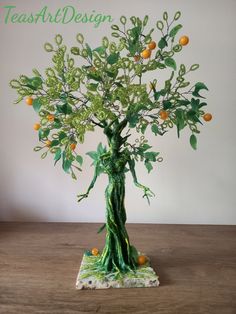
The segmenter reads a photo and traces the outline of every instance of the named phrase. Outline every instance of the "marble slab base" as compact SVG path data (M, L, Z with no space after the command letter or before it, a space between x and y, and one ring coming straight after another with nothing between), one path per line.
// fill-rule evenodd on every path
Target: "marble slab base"
M141 266L134 272L129 272L124 275L120 275L116 278L111 274L107 274L100 272L96 271L93 266L98 258L97 256L88 256L84 255L82 260L80 269L77 277L76 284L76 289L97 289L120 288L127 288L150 287L155 287L159 286L159 282L158 277L154 271L149 264Z

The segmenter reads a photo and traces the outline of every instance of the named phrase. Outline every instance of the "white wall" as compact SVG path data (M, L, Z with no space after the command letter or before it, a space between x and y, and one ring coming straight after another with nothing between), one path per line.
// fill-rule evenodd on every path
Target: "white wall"
M25 12L36 11L46 5L52 10L68 4L74 5L82 12L94 10L110 14L118 21L120 15L150 15L152 25L160 17L165 9L171 14L178 10L182 11L183 34L188 34L191 42L178 57L178 61L187 64L200 63L201 68L191 76L193 81L204 81L210 90L207 96L208 110L213 113L214 119L201 130L198 149L195 153L191 148L188 141L188 133L184 133L178 141L175 129L163 137L152 137L151 142L164 158L164 162L156 165L155 170L150 174L140 165L137 170L140 180L151 188L157 194L149 206L142 198L142 192L133 186L131 178L127 177L126 205L129 222L170 223L236 224L235 197L235 162L236 158L235 139L236 106L235 99L236 65L235 56L236 2L232 0L220 1L190 0L130 0L119 0L43 1L10 1L10 5L15 4L18 11ZM68 46L75 43L75 35L79 32L84 33L89 43L94 47L99 45L99 38L108 33L109 25L105 24L96 29L88 24L49 25L45 24L28 25L12 24L4 25L3 12L0 8L0 100L0 140L0 220L41 221L86 221L95 222L104 220L104 190L106 183L106 177L100 177L91 197L78 205L76 201L76 193L85 191L92 177L89 157L85 160L84 171L76 182L63 172L59 166L54 168L52 158L42 161L39 154L33 152L33 147L37 145L37 134L31 127L38 120L33 110L24 104L12 105L16 97L15 91L8 87L8 82L22 73L30 75L32 67L43 69L50 64L50 55L45 53L42 47L44 42L52 40L56 33L62 33ZM85 144L80 147L81 154L94 149L99 141L104 141L101 133L88 134ZM0 5L9 4L9 1L3 0Z

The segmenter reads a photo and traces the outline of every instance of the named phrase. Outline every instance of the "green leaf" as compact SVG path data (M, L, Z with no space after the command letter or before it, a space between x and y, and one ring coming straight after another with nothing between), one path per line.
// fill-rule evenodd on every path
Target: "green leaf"
M100 46L98 47L93 50L94 52L98 52L98 54L102 54L106 52L106 48L102 46Z
M165 65L174 69L175 71L176 69L176 63L174 59L169 57L167 58L166 58L164 62L165 62Z
M54 165L54 167L59 160L60 160L62 152L60 148L59 147L55 153L54 158L55 162Z
M192 98L191 101L191 106L192 108L195 112L198 111L199 107L200 101L201 100Z
M198 69L199 68L199 64L194 64L190 67L190 71L194 71Z
M159 135L159 132L157 124L152 124L151 129L152 131L155 135L155 137L158 133Z
M92 73L88 73L87 75L88 79L92 79L96 81L101 82L102 81L102 77L100 75Z
M97 152L99 156L103 154L106 150L107 149L103 148L101 141L98 145L97 150Z
M69 173L69 171L71 167L72 161L65 158L63 158L63 161L62 166L63 170L67 173Z
M179 24L177 25L173 28L171 30L169 34L170 37L175 37L178 32L182 27L182 26L183 25Z
M83 163L83 159L82 156L78 155L76 156L76 160L80 165L81 167Z
M178 100L178 105L181 106L186 106L191 103L190 102L189 100Z
M91 91L96 91L98 86L98 83L91 83L87 85L87 88Z
M158 47L161 49L163 49L168 46L168 44L165 37L162 37L160 41L158 43Z
M195 135L193 133L190 137L190 143L193 149L196 150L197 148L197 139Z
M146 152L144 155L145 159L148 161L150 161L155 162L156 160L156 158L159 154L159 152Z
M137 114L134 114L130 115L128 118L127 116L128 123L129 121L129 126L130 128L134 128L138 122L139 120L139 115Z
M198 116L199 118L199 116L198 112L195 111L191 109L191 111L190 109L187 113L187 118L192 121L195 122L199 122L201 124L203 123L199 120Z
M181 109L177 109L175 112L176 118L177 132L178 138L180 135L180 130L182 130L185 126L185 120L184 111Z
M138 148L143 152L153 147L151 146L146 143L143 144L143 145Z
M33 107L36 113L38 113L42 105L42 104L39 98L37 98L33 100Z
M98 159L98 155L96 151L89 151L91 152L87 152L86 155L87 155L93 159L95 161L99 160Z
M128 19L124 16L122 16L120 17L120 21L124 26L126 24L127 20Z
M166 110L170 109L172 107L172 103L169 101L165 100L164 102L163 100L163 109Z
M30 89L37 90L42 87L42 79L40 77L36 76L37 77L27 78L26 81L27 81L26 86L30 88Z
M163 30L164 26L163 22L161 21L157 21L156 26L159 30Z
M112 65L116 63L118 61L119 57L119 53L114 53L110 54L107 58L107 60L108 64Z
M166 95L166 91L167 90L163 89L159 91L154 93L154 99L157 100L158 100L160 96L165 96Z
M152 164L150 164L152 163L146 160L145 161L144 163L146 168L149 174L150 172L153 168Z
M47 155L47 152L44 152L41 156L42 159L45 159Z
M130 251L131 255L136 262L137 260L139 255L137 249L133 246L131 244L130 249Z
M179 11L177 11L174 16L174 20L178 20L180 18L181 14L181 12Z
M60 144L60 141L58 140L52 140L50 147L54 147Z
M93 58L92 54L92 50L90 46L86 43L86 45L85 43L86 49L88 53L88 55L92 61L92 56Z
M166 65L162 63L156 62L156 66L157 68L162 69L166 68Z
M141 133L144 134L147 128L148 124L149 123L143 123L141 127Z
M65 132L60 132L59 135L59 141L63 141L61 140L63 139L68 136L66 134Z
M70 114L72 113L72 109L70 105L67 103L62 104L64 105L58 105L56 106L58 113L62 113L66 115L66 114Z
M77 47L72 47L71 49L71 53L74 55L79 55L80 53L80 49Z
M206 97L201 96L199 93L199 91L204 90L208 90L207 86L203 83L202 82L198 82L195 84L195 88L192 94L192 95L196 97L204 98Z
M38 133L39 141L40 141L45 138L45 140L48 136L50 132L50 130L48 129L42 130L44 129L40 128Z
M98 234L102 232L106 227L106 226L105 222L98 230L97 232Z

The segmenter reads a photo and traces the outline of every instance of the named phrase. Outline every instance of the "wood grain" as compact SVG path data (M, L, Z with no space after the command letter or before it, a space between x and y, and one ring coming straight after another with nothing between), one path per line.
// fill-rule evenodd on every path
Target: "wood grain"
M160 277L161 286L157 288L117 289L94 291L75 291L75 282L80 263L84 250L89 249L95 246L101 249L104 242L104 235L96 235L99 224L59 223L0 223L0 313L22 314L43 313L55 314L66 313L108 313L120 314L124 313L149 314L155 313L166 314L174 313L187 314L209 313L220 314L236 314L236 226L176 225L155 225L133 224L128 225L128 229L132 243L141 251L145 252L151 259L152 265Z

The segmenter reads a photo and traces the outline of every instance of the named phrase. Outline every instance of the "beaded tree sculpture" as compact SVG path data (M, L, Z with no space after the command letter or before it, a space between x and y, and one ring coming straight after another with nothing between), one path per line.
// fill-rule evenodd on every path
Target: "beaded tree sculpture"
M99 144L96 151L86 153L93 159L94 177L86 193L78 196L78 201L88 197L90 190L94 187L97 177L103 173L108 176L109 182L105 192L106 202L106 222L99 231L106 229L106 241L105 246L96 263L97 269L109 273L125 273L136 269L140 263L145 263L145 259L141 260L135 247L131 245L125 226L126 212L124 204L125 192L125 174L130 171L135 185L143 190L143 197L147 199L154 195L149 188L139 183L135 170L136 162L143 162L149 173L153 169L153 163L161 160L159 152L153 151L144 134L149 127L155 136L163 136L171 127L176 127L178 138L183 128L190 128L190 144L194 150L197 144L198 127L202 120L211 121L212 115L204 112L203 108L206 104L200 94L200 90L208 90L203 82L192 84L187 80L187 74L200 66L195 64L186 69L184 63L177 67L174 57L189 41L188 36L181 36L176 44L176 36L183 26L176 22L180 17L180 11L175 14L173 20L169 21L167 12L164 12L162 21L157 21L156 26L160 33L154 36L154 28L146 31L148 16L142 19L132 16L128 22L125 16L120 17L120 25L111 25L112 33L115 43L104 36L100 47L94 48L85 43L83 35L79 33L76 38L80 46L71 48L69 53L60 35L55 36L55 46L49 43L44 46L46 51L53 53L52 59L53 65L46 69L44 77L35 68L33 77L22 75L17 79L10 82L11 87L17 90L19 97L17 103L26 98L27 105L32 105L40 118L40 122L34 125L34 129L38 131L39 140L42 145L35 147L35 151L44 151L41 157L45 158L49 152L54 154L55 165L61 159L64 171L71 174L72 178L76 179L76 170L80 171L84 159L77 153L76 144L84 142L86 132L101 128L107 140L107 146ZM169 77L161 89L157 83L157 71L169 70ZM153 73L154 78L147 84L144 77L149 72ZM135 131L141 136L133 142L130 136ZM93 250L94 255L98 254L97 250ZM158 44L153 40L158 37ZM78 60L78 67L74 64Z

